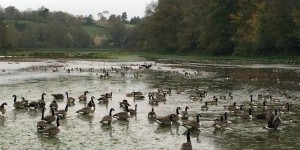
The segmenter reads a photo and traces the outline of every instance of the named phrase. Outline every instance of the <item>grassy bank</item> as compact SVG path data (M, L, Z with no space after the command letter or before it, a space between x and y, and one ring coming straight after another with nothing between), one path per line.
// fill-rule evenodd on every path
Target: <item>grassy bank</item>
M14 57L15 58L35 58L66 59L103 59L107 60L130 61L155 60L166 61L171 61L196 62L219 63L235 63L239 64L258 63L293 63L300 64L300 56L281 56L259 57L247 57L225 56L205 56L182 54L169 54L167 53L161 54L154 52L148 52L126 51L118 49L30 49L32 50L24 49L17 49L19 50L0 51L0 55L3 57L2 59Z

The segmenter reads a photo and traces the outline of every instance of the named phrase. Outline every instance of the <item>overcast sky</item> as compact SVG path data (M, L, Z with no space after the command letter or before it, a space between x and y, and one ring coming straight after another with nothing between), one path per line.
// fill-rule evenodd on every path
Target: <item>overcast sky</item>
M36 10L42 6L46 7L51 11L60 11L67 12L74 15L82 15L86 16L90 14L94 15L94 19L98 19L97 13L106 10L111 14L121 15L123 12L127 12L128 20L135 16L143 17L145 12L146 4L148 4L152 1L158 1L156 0L0 0L0 5L4 8L11 6L15 6L18 10L23 11L29 8Z

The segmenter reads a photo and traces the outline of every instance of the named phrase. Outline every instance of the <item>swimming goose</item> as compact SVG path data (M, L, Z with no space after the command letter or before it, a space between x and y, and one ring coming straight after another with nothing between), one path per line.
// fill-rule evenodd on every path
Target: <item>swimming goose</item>
M112 98L112 92L108 93L107 93L100 95L101 97Z
M47 123L44 119L44 113L46 109L47 108L43 108L42 111L42 117L40 121L38 122L37 123L37 130L38 132L42 131L46 128L47 124Z
M37 101L30 101L28 105L28 106L30 109L31 110L36 110L38 108L38 104ZM25 100L24 96L23 99L24 100Z
M84 95L79 96L79 101L86 101L87 99L87 98L86 94L90 92L86 91L85 90Z
M111 125L112 119L112 111L115 111L114 108L111 108L109 114L109 115L104 116L100 122L101 123L105 125Z
M214 128L220 130L223 129L226 122L224 120L222 115L220 121L219 119L215 119L213 126L216 127Z
M168 115L163 117L158 117L157 116L156 121L159 125L166 126L171 126L171 125L173 121L174 116L175 118L174 114L170 114L172 115Z
M0 115L4 115L6 112L6 108L4 106L6 105L7 107L7 103L5 102L1 104L3 105L0 106Z
M218 98L216 98L212 101L207 101L207 104L210 105L218 105Z
M186 127L188 129L192 130L196 130L200 128L201 124L200 119L201 115L199 114L198 113L196 117L198 118L195 120L190 120L183 123L182 126Z
M73 103L75 102L75 98L71 97L69 97L69 93L67 92L66 91L67 101L68 104Z
M59 93L60 94L53 94L51 95L55 98L53 99L62 100L64 99L64 95Z
M191 131L188 130L187 135L187 142L182 144L181 149L179 150L193 150L192 145L190 139L190 135Z
M233 111L234 114L237 115L241 114L245 111L243 111L243 106L245 105L240 105L240 108Z
M44 95L47 95L44 93L42 93L41 100L40 100L37 102L39 107L44 108L46 104L46 103L44 99Z
M245 114L246 113L238 114L237 115L238 119L239 118L252 120L253 116L252 118L252 109L250 108L249 107L248 114L247 113Z
M188 111L186 111L190 108L187 106L185 107L185 111L182 111L181 114L182 114L181 119L188 119L189 115L188 117Z
M224 106L225 109L227 107L227 111L228 110L231 112L235 112L233 111L237 110L236 105L238 103L234 102L233 105L226 106L226 107Z
M209 103L205 102L205 105L201 106L202 111L203 110L207 110L206 111L208 110L208 105L207 104Z
M91 100L88 104L87 107L85 107L75 112L77 113L85 115L89 114L95 111L95 105L93 101L93 97L94 98L92 95ZM92 109L93 106L94 109Z
M178 106L176 109L176 114L173 114L174 116L172 120L174 122L176 122L180 119L179 114L179 110L181 110L180 106L179 108ZM172 114L168 115L169 116Z
M66 105L64 110L58 110L55 114L61 118L65 118L66 117L69 105L68 103L67 105Z
M278 113L278 109L275 109L275 116L272 112L268 112L266 115L267 123L268 125L264 128L269 129L277 129L281 124L281 119L277 113Z
M156 119L156 113L154 112L154 108L152 108L150 112L148 114L148 119Z
M280 113L289 113L290 111L290 105L288 103L286 108L284 107L283 107L279 109L280 111Z
M44 135L53 136L57 135L60 131L59 116L57 116L56 119L57 126L52 126L47 128L42 131L42 132Z
M133 94L134 100L144 100L145 98L145 96L141 95L137 95L135 91Z
M137 104L135 104L135 109L129 109L124 111L128 111L130 114L131 115L135 115L137 112Z
M276 98L274 98L271 96L269 96L271 102L275 102L276 103L280 102L280 99Z
M228 119L228 113L226 111L224 114L224 120L226 124L230 124L233 123L229 120Z
M127 120L129 117L129 113L128 115L129 110L128 109L128 105L126 105L125 108L126 108L126 112L120 112L113 115L113 117L119 120Z
M158 105L159 104L159 100L155 98L151 98L153 99L149 99L149 104L152 105Z
M52 101L50 105L49 104L50 109L58 110L56 109L58 109L58 105L56 101L54 101L56 100Z
M130 106L130 105L126 99L125 99L121 102L119 102L120 106L121 107Z
M24 103L23 103L20 101L16 101L17 97L16 95L13 95L14 99L14 105L12 105L16 108L14 109L19 109L24 107Z
M55 116L54 109L51 109L51 115L48 115L42 119L45 120L47 123L51 123L55 121Z

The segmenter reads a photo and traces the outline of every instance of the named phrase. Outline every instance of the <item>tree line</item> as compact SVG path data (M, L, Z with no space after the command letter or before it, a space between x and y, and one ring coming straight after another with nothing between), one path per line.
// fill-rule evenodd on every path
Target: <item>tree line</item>
M300 54L300 0L267 0L263 1L259 0L170 0L158 0L158 2L153 2L148 5L146 9L146 15L141 23L135 27L127 38L125 46L138 48L147 51L165 51L173 53L188 53L210 55L227 55L250 56L287 55Z

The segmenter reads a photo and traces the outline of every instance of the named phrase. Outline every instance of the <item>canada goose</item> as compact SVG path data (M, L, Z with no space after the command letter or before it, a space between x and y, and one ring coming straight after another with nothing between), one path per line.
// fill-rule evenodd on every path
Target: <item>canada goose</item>
M239 118L252 120L253 116L252 118L252 109L250 108L249 107L248 114L239 114L237 115Z
M271 102L275 102L276 103L280 102L280 99L276 98L274 98L271 96L269 96Z
M216 128L214 129L219 129L220 130L224 128L224 124L226 123L223 118L223 117L222 115L220 121L219 119L215 119L213 126Z
M189 130L188 129L187 136L187 142L182 144L181 149L179 150L193 150L192 145L190 139L190 135L191 131Z
M69 105L68 103L67 105L66 105L64 110L58 110L55 114L61 118L65 118L66 117Z
M131 115L135 115L137 112L137 104L135 104L135 109L129 109L124 111L128 111L130 114Z
M104 116L100 122L101 123L106 125L110 125L112 121L112 111L115 111L114 108L111 108L109 114L109 115Z
M30 109L31 110L36 110L38 106L38 103L35 101L30 101L28 105L28 106ZM24 96L23 99L25 100Z
M112 92L108 93L107 93L100 95L101 97L112 98Z
M228 111L233 112L237 109L236 106L236 104L238 103L234 102L233 105L227 106L227 110L230 110ZM224 108L225 108L225 107L224 106Z
M158 105L159 103L158 99L152 98L154 99L150 99L149 102L150 105Z
M86 101L87 99L87 98L86 94L90 92L86 91L85 90L84 95L80 95L79 97L79 101Z
M185 111L182 111L181 114L182 114L181 119L188 119L189 115L188 117L188 111L186 111L190 108L187 106L185 107Z
M154 108L152 108L150 112L148 114L148 119L156 119L156 113L154 112Z
M207 104L210 105L218 105L218 98L216 98L212 101L207 101Z
M42 93L41 100L40 100L37 102L39 107L44 108L46 104L46 103L44 99L44 95L47 95L44 93Z
M75 98L71 97L69 97L69 93L67 92L66 91L67 101L68 104L73 103L75 102Z
M91 100L88 104L87 107L85 107L75 112L77 113L85 115L89 114L95 111L95 105L93 101L93 97L94 98L92 95ZM93 106L94 109L92 109Z
M230 124L233 123L229 120L228 119L228 113L226 111L224 114L224 120L226 124Z
M206 110L207 112L208 108L207 102L205 102L205 105L201 106L202 111L203 110Z
M184 122L182 126L186 127L188 129L192 130L196 130L200 128L201 124L200 119L201 115L199 114L198 113L196 117L198 118L196 120L192 120Z
M56 101L54 101L56 100L52 101L50 105L49 104L50 109L58 110L56 109L58 109L58 105Z
M53 99L62 100L64 99L64 95L62 94L53 94L51 95L55 98Z
M6 105L7 107L7 103L5 102L1 104L3 105L0 106L0 115L4 115L6 112L6 108L4 106Z
M145 98L145 96L141 95L136 95L135 92L133 94L134 100L144 100Z
M280 113L289 113L290 111L290 106L291 105L287 104L287 108L284 107L279 109L280 111Z
M24 107L24 103L23 103L20 101L16 101L17 97L16 95L13 95L14 99L14 105L12 105L16 108L14 109L19 109Z
M121 107L130 106L127 100L125 99L121 102L119 102L120 106Z
M109 97L107 92L104 96L102 96L98 99L97 99L99 102L100 104L101 101L105 103L108 103L109 101Z
M42 131L46 128L47 124L47 123L44 119L44 113L46 109L47 108L43 108L42 111L42 117L40 121L38 122L37 123L37 130L38 132Z
M179 108L178 106L176 109L176 114L173 114L174 116L172 120L174 122L176 122L180 119L179 114L179 110L181 110L180 106ZM168 116L170 116L169 114Z
M163 117L158 117L157 116L156 121L159 125L166 126L171 126L173 119L175 116L174 114L170 114L172 115L168 115Z
M243 106L245 105L240 105L240 108L233 111L234 114L237 115L241 114L245 111L243 111Z
M278 109L275 109L275 116L272 112L268 112L266 115L267 123L268 125L264 128L269 129L276 129L280 126L281 122L281 119L277 113L278 113Z
M120 112L113 115L113 117L119 120L127 120L129 117L129 113L128 115L129 110L128 109L128 105L126 105L125 108L126 108L126 112Z
M46 115L48 116L44 117L43 121L44 119L47 123L51 123L55 121L55 116L54 109L51 109L51 115Z
M57 126L52 126L47 128L42 131L42 132L44 135L53 136L57 135L60 131L59 116L57 116L56 119Z
M21 97L22 101L21 99L21 103L26 107L29 107L29 104L27 100L26 101L24 97Z

